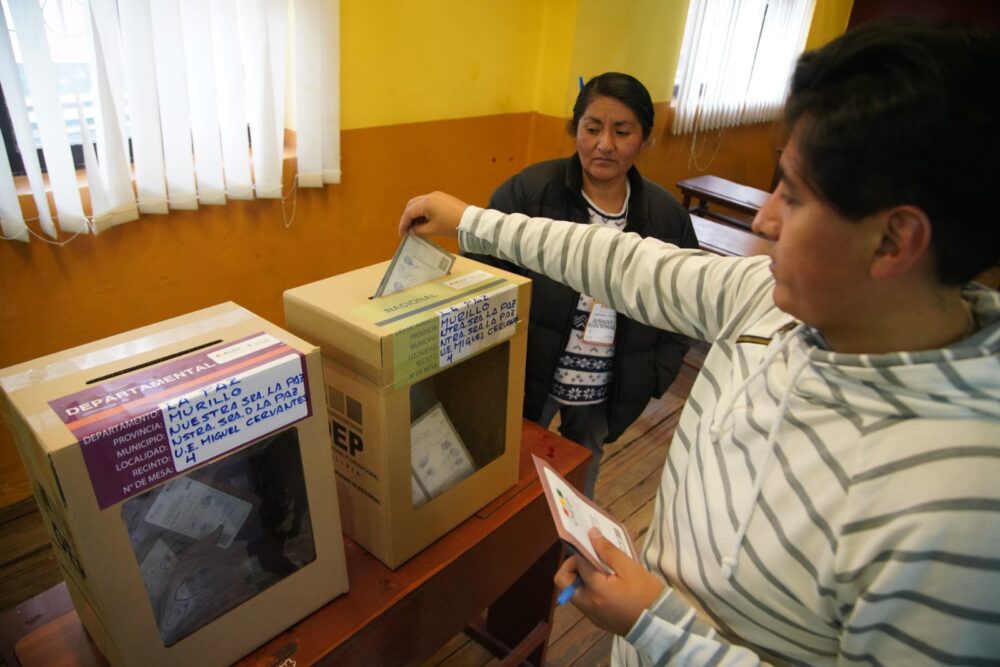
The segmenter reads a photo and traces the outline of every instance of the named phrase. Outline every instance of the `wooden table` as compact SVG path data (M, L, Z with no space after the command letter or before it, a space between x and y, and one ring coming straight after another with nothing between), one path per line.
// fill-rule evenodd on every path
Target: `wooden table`
M762 208L770 193L711 175L703 175L676 183L682 194L682 205L692 213L700 216L713 218L748 229L751 225L747 220L731 216L708 207L710 203L753 216ZM692 197L697 198L698 202L697 206L691 206Z
M513 647L506 663L519 664L524 658L539 666L543 663L555 595L552 579L563 554L530 454L541 456L576 486L582 488L590 452L526 420L523 424L519 480L518 484L393 572L345 537L350 590L239 661L240 666L298 665L417 665L466 628L489 648L499 653ZM0 614L0 655L10 666L106 665L103 658L91 642L70 602L64 583Z

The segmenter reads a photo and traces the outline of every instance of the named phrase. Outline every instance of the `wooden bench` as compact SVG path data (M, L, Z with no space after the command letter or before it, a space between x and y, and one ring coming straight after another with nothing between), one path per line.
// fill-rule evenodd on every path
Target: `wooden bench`
M715 219L747 229L750 229L750 221L743 218L737 217L709 208L710 203L753 217L765 203L770 193L711 175L704 175L680 181L677 185L682 194L682 205L692 214ZM690 205L693 197L699 202L694 206Z
M741 256L764 255L769 254L770 242L766 239L744 230L721 222L700 217L692 214L691 219L701 249L718 254L728 256Z

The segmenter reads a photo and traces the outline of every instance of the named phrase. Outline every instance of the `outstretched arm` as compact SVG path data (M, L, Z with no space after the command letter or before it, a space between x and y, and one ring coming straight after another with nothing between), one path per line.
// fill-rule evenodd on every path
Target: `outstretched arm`
M674 331L703 340L714 340L723 329L737 330L741 322L758 320L760 313L773 308L767 258L722 258L695 250L680 249L660 241L597 226L535 218L516 213L509 215L468 205L452 196L437 192L410 200L398 225L400 233L457 237L463 252L490 255L537 272L590 295L632 319L669 331Z

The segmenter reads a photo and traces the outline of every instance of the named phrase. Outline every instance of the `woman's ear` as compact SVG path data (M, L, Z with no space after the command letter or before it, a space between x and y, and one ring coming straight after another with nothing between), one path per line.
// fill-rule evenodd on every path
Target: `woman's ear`
M871 277L877 279L888 279L907 273L930 257L932 228L929 218L922 209L911 205L901 205L879 214L883 221L881 227L882 235L871 268Z

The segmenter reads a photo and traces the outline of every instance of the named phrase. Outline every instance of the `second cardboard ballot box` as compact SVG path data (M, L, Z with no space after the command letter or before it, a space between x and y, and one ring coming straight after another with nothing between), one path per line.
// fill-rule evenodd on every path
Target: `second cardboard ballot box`
M231 302L1 370L0 397L82 625L112 665L228 665L347 589L346 569L318 349Z
M458 256L450 274L388 296L371 298L389 263L381 263L286 291L284 298L286 323L289 330L320 346L322 351L344 532L390 568L398 566L516 483L518 474L527 325L531 280Z

